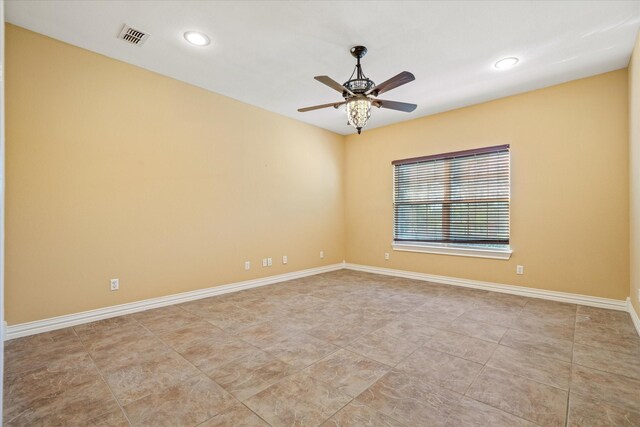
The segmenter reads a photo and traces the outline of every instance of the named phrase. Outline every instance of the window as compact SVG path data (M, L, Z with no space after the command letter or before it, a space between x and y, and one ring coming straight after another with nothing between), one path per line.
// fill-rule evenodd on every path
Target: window
M509 145L502 145L458 152L394 161L394 249L507 259L510 255L509 240L510 168Z

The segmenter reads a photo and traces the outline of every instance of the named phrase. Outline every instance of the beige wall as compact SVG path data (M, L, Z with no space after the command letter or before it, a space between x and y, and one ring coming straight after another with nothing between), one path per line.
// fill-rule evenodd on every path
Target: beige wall
M6 28L7 129L6 212L6 320L12 324L339 262L344 260L343 137L48 38L8 24ZM109 278L120 278L120 291L109 292ZM271 256L275 266L262 269L260 259ZM244 260L252 261L252 270L244 272ZM289 265L281 266L281 255L289 256ZM319 250L325 251L325 259L319 259Z
M628 115L627 70L609 73L487 103L364 132L346 139L346 199L347 261L354 263L603 297L625 300L629 290ZM512 174L511 235L513 254L509 261L392 251L392 160L500 144L511 144ZM521 276L515 274L517 263L525 266L525 274ZM384 252L391 252L391 260L384 261ZM372 121L381 112L373 111Z
M628 86L626 69L508 98L344 137L276 115L165 77L8 25L7 30L7 151L6 318L12 324L339 262L346 258L348 262L597 296L624 299L629 293L629 253ZM512 259L505 261L391 251L392 225L391 160L506 143L512 146ZM109 292L107 282L114 277L121 279L121 291ZM274 257L274 267L261 268L260 259ZM525 276L515 276L515 264L525 265ZM253 262L250 272L242 270L245 259ZM278 261L287 254L290 262L285 267ZM384 261L383 252L391 252L391 260ZM325 260L319 260L318 251L325 250Z
M630 276L630 299L635 309L636 313L640 314L640 230L640 106L640 35L638 36L629 66L628 78L629 90L629 122L630 126L629 145L630 191Z

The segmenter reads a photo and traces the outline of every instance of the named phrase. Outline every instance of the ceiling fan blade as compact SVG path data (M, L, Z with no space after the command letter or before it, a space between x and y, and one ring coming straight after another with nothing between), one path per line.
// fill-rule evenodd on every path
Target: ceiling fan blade
M296 111L300 112L304 112L325 108L332 107L337 108L342 105L346 103L344 101L342 102L337 102L319 105L309 107L301 108Z
M334 80L327 76L315 76L314 79L341 93L341 94L345 92L350 93L348 94L354 95L352 92Z
M411 73L407 71L403 71L397 75L385 81L371 89L367 94L373 94L376 96L378 95L415 80L415 76Z
M417 105L408 103L376 99L371 102L377 107L401 111L406 112L410 112L414 111L417 107Z

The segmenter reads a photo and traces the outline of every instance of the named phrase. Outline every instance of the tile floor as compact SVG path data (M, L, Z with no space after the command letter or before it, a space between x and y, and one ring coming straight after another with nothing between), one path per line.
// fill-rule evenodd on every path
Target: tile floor
M640 340L627 313L343 270L288 282L111 319L7 342L3 418L5 426L268 426L533 426L640 426Z

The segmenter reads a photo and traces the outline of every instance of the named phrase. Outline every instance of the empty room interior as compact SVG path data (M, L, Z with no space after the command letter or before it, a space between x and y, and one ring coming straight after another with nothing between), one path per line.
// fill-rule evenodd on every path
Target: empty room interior
M0 201L0 357L2 424L6 426L451 426L640 426L640 1L35 1L1 0Z

